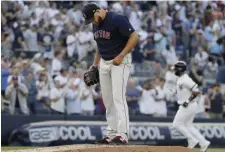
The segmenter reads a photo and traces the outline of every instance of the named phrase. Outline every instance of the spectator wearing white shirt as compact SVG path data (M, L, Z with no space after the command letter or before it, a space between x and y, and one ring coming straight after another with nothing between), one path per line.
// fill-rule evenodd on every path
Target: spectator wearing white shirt
M58 14L56 14L51 21L50 25L54 27L55 28L54 33L54 38L57 39L59 38L62 30L63 30L64 26L64 20L63 22L62 17L60 13Z
M169 65L168 66L167 70L168 68L168 70L165 75L165 79L164 90L166 94L166 100L171 102L175 101L175 95L172 93L175 92L176 88L177 81L178 77L175 75L174 71L171 67L173 66Z
M37 97L36 97L38 101L42 103L46 103L48 101L50 90L50 86L48 78L46 74L45 73L41 73L39 77L39 79L36 83L37 91Z
M166 95L163 89L164 85L164 81L165 83L164 79L157 78L154 80L155 86L153 94L155 100L155 104L154 105L155 111L153 116L160 117L166 117L167 115L167 108L165 98Z
M36 5L37 7L35 9L35 13L37 17L37 18L41 19L45 17L47 17L47 6L49 6L48 2L46 1L38 1L37 3L36 1Z
M51 89L50 94L50 105L52 112L52 114L63 114L65 111L65 95L62 89L61 88L60 81L58 80L54 80L55 84L55 87Z
M96 43L94 40L94 36L92 32L88 29L90 28L86 28L82 31L80 31L75 34L75 35L77 39L77 43L78 59L80 61L86 56L88 52L93 51L96 47L97 44Z
M30 26L39 25L39 20L40 22L39 18L37 18L36 14L33 12L31 15L30 22Z
M162 52L162 55L166 61L167 66L168 64L172 65L176 63L178 60L178 58L175 51L174 47L168 44L166 46L166 50Z
M52 2L50 6L51 7L47 9L47 17L49 21L57 14L60 13L58 9L57 10L57 6L55 2Z
M136 87L141 91L141 97L139 101L138 102L140 110L140 113L146 115L153 115L155 112L154 106L155 102L153 95L154 93L155 95L155 91L149 80L147 80L144 84L143 88L140 86Z
M70 33L67 37L66 39L67 49L67 54L69 58L74 57L72 56L76 53L77 55L77 52L75 52L76 50L75 51L76 47L76 38L73 32L74 31L70 29Z
M16 108L20 108L20 109L22 113L27 115L29 114L29 110L27 104L27 100L28 90L24 83L20 83L18 82L18 78L17 76L13 76L12 78L12 82L6 89L5 95L10 101L9 110L10 114L15 114L16 110Z
M167 36L167 40L169 44L170 44L174 47L176 47L176 36L174 30L172 28L171 21L172 23L172 18L168 16L167 17L164 21L163 28L163 29L164 34Z
M98 3L99 7L103 9L107 9L108 7L108 1L104 0L100 0L102 1L98 1Z
M79 9L79 5L74 5L74 7L69 10L68 10L67 14L75 25L78 27L80 27L80 26L84 20L81 10Z
M32 25L31 27L26 29L23 33L24 38L27 46L30 52L31 51L39 51L39 47L37 37L37 27L36 25Z
M82 80L77 78L72 84L71 83L68 89L66 97L66 101L67 105L66 104L67 114L72 115L80 115L82 110L81 109L81 99L80 101L81 93L81 88L79 86L81 82L81 81Z
M204 51L202 47L201 47L197 50L199 51L195 54L194 61L194 62L198 64L198 66L200 69L204 69L207 64L208 60L208 53Z
M209 118L209 115L206 111L206 109L210 109L210 101L207 95L205 94L201 94L203 95L200 95L198 102L199 109L197 110L199 110L196 116L196 117L201 118Z
M123 9L122 5L118 2L114 3L112 5L112 10L118 13L123 13Z
M138 31L139 30L141 29L141 11L140 13L137 9L137 4L133 3L132 2L132 7L133 9L131 13L130 12L129 20L134 29Z
M56 51L54 55L54 57L52 61L52 70L51 74L54 80L54 76L55 77L59 74L61 69L62 69L62 59L63 57L61 52L57 51Z
M14 68L12 72L12 75L9 76L7 80L7 84L9 85L12 84L13 80L12 82L13 75L14 76L18 77L18 83L23 83L24 81L24 77L20 74L20 70L18 68Z
M94 103L94 96L98 95L97 94L93 88L86 86L82 89L81 98L81 103L82 115L85 115L90 116L94 115L95 106Z
M67 89L68 77L68 69L64 68L63 67L60 71L59 75L55 77L55 80L58 80L60 84L62 91L63 89L66 93Z
M212 74L215 75L217 73L218 69L218 64L216 60L212 57L209 57L209 61L208 61L206 69Z

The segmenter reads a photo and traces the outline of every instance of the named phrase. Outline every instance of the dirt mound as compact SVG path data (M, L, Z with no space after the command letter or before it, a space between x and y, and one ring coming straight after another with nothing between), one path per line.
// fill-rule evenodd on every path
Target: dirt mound
M32 149L8 151L6 152L198 152L195 150L191 150L183 147L177 146L153 146L135 145L120 146L110 145L69 145L67 146L59 146L42 148Z

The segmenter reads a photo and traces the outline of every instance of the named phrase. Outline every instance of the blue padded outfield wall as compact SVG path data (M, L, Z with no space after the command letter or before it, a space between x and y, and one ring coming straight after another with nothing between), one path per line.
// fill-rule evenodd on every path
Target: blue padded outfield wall
M60 116L14 116L2 115L2 144L14 145L29 146L50 146L70 144L76 144L93 143L97 139L104 137L105 133L106 123L103 116L84 117L76 116L70 116L66 117ZM130 144L160 145L177 145L186 146L187 144L186 139L176 130L172 126L172 118L154 118L144 116L146 117L131 117L129 137ZM225 120L202 119L198 119L195 125L206 138L211 141L213 147L225 147Z

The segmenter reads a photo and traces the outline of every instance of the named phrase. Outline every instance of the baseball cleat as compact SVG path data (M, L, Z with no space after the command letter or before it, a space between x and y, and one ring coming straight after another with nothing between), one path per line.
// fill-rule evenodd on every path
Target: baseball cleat
M207 149L211 143L209 142L211 141L207 141L205 145L201 147L201 152L206 152Z
M128 141L124 139L120 136L116 136L116 137L112 139L110 144L117 145L127 145L128 143Z
M186 148L193 149L198 143L198 141L197 140L193 141L194 140L188 140L188 147Z
M95 144L110 144L111 141L109 137L105 137L105 138L98 140L95 141Z

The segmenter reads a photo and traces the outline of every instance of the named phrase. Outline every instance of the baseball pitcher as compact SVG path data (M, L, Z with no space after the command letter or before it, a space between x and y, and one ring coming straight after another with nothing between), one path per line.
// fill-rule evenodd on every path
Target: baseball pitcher
M186 63L182 61L178 61L174 66L175 75L179 77L177 81L177 84L176 89L179 107L179 109L176 114L173 122L173 126L188 139L188 148L192 149L193 148L198 144L200 145L201 149L202 152L205 152L208 147L211 143L203 137L200 133L193 125L193 121L195 116L198 111L198 102L200 94L197 84L191 79L185 71L186 71Z
M106 110L106 117L108 125L107 129L107 133L106 137L100 140L96 141L96 143L103 144L128 144L129 123L129 119L128 108L125 95L127 83L131 68L131 56L130 52L135 46L139 39L139 37L130 23L127 17L117 13L101 9L94 3L90 3L85 5L82 11L86 24L93 23L93 28L94 38L97 43L98 48L95 55L93 65L89 69L84 75L84 80L87 85L94 85L100 81L102 96ZM99 71L97 70L99 65Z

